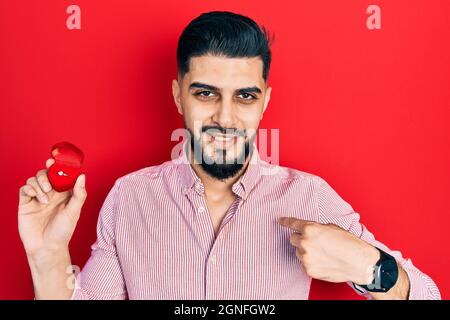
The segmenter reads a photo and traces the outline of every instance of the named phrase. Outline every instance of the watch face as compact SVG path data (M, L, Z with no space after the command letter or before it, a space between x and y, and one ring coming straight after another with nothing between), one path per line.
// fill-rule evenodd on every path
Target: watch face
M381 255L380 259L374 267L374 279L371 284L363 285L358 286L371 292L387 292L396 284L398 277L398 266L396 261L394 257L388 254L377 248L380 251Z
M394 260L389 259L384 261L383 262L380 267L380 279L381 285L384 289L388 290L394 286L397 280L398 276L398 269L397 262Z

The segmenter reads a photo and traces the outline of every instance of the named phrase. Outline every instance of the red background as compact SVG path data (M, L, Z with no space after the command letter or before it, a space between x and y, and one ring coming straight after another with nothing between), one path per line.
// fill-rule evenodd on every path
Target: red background
M90 254L90 246L95 240L95 227L100 207L115 180L126 173L170 159L172 129L184 127L171 97L171 81L176 75L175 45L183 27L201 12L213 10L229 10L248 15L274 32L273 59L269 82L273 89L272 97L260 128L280 128L280 164L316 174L324 178L362 217L362 221L380 241L412 258L414 264L434 279L446 300L450 297L449 203L447 194L450 189L449 146L450 2L446 0L347 1L229 1L147 1L0 1L0 82L1 193L2 215L0 238L0 299L28 299L33 297L31 278L17 228L18 189L27 179L45 166L52 144L67 139L85 151L88 198L71 244L72 263L83 266ZM343 299L360 298L345 284L330 284L314 280L310 298ZM381 30L368 30L366 26L366 8L371 4L379 5L382 11ZM66 7L74 3L81 7L81 30L67 30L66 25Z

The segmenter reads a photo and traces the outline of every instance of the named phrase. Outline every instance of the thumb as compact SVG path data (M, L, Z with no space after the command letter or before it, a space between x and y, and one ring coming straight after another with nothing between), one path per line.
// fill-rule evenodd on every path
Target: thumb
M71 213L75 213L77 214L81 212L81 209L84 203L87 196L86 188L85 187L85 183L86 179L85 174L80 174L82 175L79 175L74 186L72 195L66 207L67 210Z

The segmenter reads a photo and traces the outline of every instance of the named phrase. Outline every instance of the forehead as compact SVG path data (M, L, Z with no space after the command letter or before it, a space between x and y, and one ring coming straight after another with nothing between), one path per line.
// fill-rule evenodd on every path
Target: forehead
M263 72L263 63L260 57L244 58L231 58L208 55L203 55L205 56L193 57L190 60L189 72L185 75L188 85L193 82L196 81L213 85L221 88L230 87L236 88L239 87L246 87L256 85L262 88L264 81L262 76Z

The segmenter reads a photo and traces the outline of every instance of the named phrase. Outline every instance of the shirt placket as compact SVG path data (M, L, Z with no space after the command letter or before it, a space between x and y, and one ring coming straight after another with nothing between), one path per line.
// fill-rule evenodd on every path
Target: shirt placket
M223 260L224 258L224 251L223 253L224 243L227 238L227 228L232 220L241 201L239 197L238 197L229 208L222 221L216 238L212 243L211 249L207 257L205 269L205 298L209 300L224 300L224 292L223 288L224 284L224 277L226 277ZM208 210L206 208L205 212L212 228L212 223L210 219ZM203 202L206 203L206 201L203 196Z
M224 273L222 260L223 254L223 241L226 241L226 227L232 219L240 203L240 197L237 197L228 210L221 223L217 237L215 236L211 218L208 209L204 193L197 188L188 196L195 210L197 235L201 243L205 261L204 274L204 298L210 300L218 300L223 299L223 281Z

